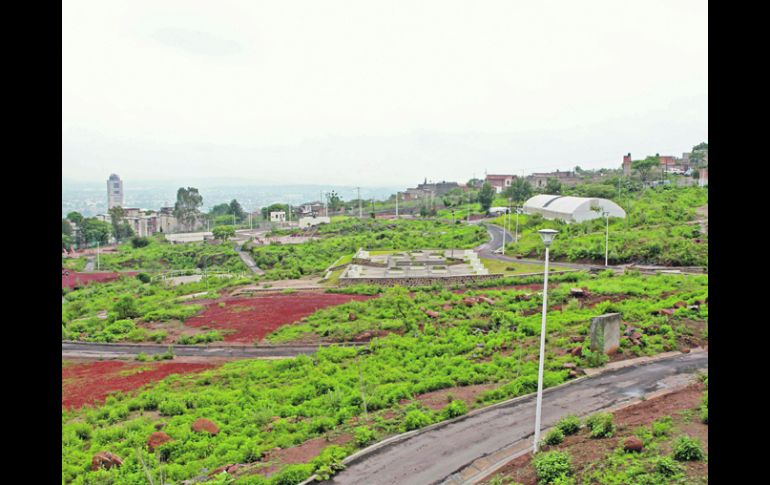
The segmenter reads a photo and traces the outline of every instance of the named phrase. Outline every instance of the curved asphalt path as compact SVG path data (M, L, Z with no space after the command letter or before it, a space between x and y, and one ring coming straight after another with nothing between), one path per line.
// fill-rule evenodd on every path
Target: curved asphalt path
M245 359L279 357L291 357L304 354L311 354L317 351L319 348L330 344L310 345L238 346L165 345L146 344L102 343L62 341L62 357L77 358L116 358L134 356L140 353L149 355L164 354L171 346L175 356L206 357L220 357L238 359ZM369 343L346 343L334 345L353 346L367 345Z
M536 395L532 394L516 400L487 408L413 436L398 439L364 455L345 462L347 468L325 483L343 485L415 485L468 483L456 474L479 458L492 454L503 448L520 445L523 450L532 445ZM556 423L562 416L571 413L581 416L617 406L662 389L678 387L690 382L696 372L708 370L708 351L678 355L648 363L605 372L596 376L579 379L569 384L543 391L542 428L546 429Z

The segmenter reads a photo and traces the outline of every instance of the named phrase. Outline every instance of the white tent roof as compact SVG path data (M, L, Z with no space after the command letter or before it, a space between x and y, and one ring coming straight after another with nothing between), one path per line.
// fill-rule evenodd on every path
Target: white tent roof
M622 208L611 200L600 198L593 198L540 194L531 198L524 203L524 212L528 214L539 214L548 219L561 219L568 222L579 222L602 217L602 211L608 212L610 217L626 218L626 213ZM599 212L592 209L599 208Z

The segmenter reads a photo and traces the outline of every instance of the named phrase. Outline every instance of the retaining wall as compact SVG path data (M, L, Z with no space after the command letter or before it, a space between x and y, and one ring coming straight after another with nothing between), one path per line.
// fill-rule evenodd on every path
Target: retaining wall
M379 278L375 277L359 278L339 278L339 286L349 286L358 284L388 286L430 286L435 284L439 284L445 286L450 286L458 284L462 285L485 280L491 280L503 278L504 274L489 274L485 275L466 275L423 277L383 277Z

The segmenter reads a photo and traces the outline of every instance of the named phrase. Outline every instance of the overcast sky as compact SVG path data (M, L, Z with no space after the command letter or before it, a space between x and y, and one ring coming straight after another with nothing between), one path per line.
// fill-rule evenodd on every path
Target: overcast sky
M182 184L194 178L235 178L251 182L411 186L424 178L461 181L488 173L526 173L553 169L619 167L625 152L639 158L656 153L678 155L708 138L707 2L686 0L630 2L587 0L536 1L488 0L215 1L71 0L62 3L62 175L69 179L103 181L114 171L127 180L168 180Z

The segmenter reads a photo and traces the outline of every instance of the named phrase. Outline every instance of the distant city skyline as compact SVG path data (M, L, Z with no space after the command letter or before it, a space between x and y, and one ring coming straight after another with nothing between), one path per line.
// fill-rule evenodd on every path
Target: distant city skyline
M708 5L699 0L622 3L610 0L533 2L440 0L375 2L250 1L192 2L182 0L115 2L72 0L62 3L62 176L85 181L101 181L113 171L126 180L228 177L268 184L400 185L429 176L461 181L473 173L522 173L555 169L616 167L628 151L640 158L657 152L678 156L708 138Z

